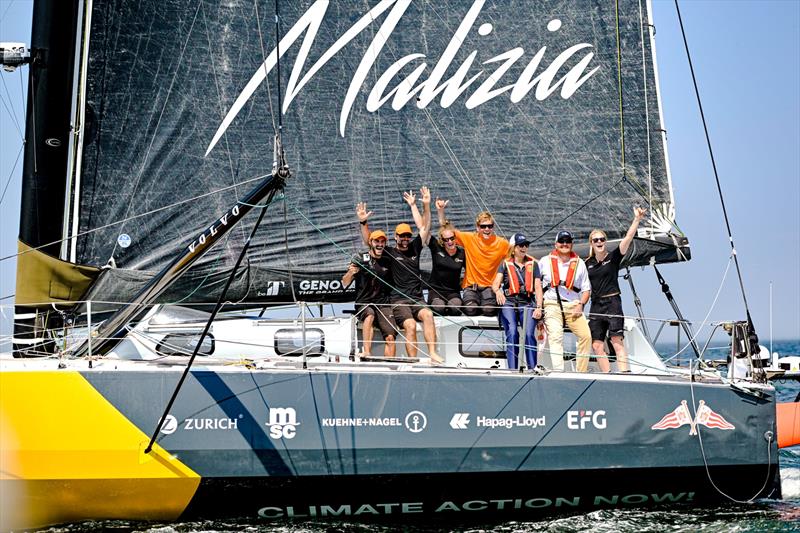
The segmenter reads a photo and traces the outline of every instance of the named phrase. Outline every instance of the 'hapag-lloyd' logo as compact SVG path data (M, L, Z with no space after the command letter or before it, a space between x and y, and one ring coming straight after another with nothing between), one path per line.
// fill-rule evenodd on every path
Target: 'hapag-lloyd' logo
M414 53L401 57L381 74L368 95L366 106L368 111L374 112L391 99L392 109L399 110L416 97L417 108L426 108L441 93L440 106L447 109L485 74L484 69L465 80L478 54L477 50L472 51L449 80L441 81L473 26L486 0L475 0L444 51L424 81L418 81L428 67L424 53ZM310 50L331 0L317 0L299 19L280 41L281 57L305 33L287 85L282 112L286 112L291 102L318 71L334 56L359 34L392 6L357 67L343 101L340 116L340 134L344 137L348 117L363 84L372 71L373 64L410 4L412 0L382 0L347 30L308 70L298 82ZM578 43L564 50L539 74L535 75L548 47L542 46L529 62L515 82L496 88L502 77L524 53L523 47L516 47L483 61L483 65L500 64L466 99L465 107L472 109L506 92L510 92L510 100L515 103L521 101L535 86L535 98L541 102L560 88L560 97L567 99L600 68L598 66L586 72L595 52L588 52L562 76L556 80L560 70L572 56L582 50L594 48L588 43ZM207 148L206 155L211 151L243 107L277 63L277 54L274 48L262 65L255 72L225 117ZM392 82L402 69L413 62L419 63L413 71L389 89ZM477 30L480 36L488 36L494 29L491 23L484 23ZM558 31L563 23L555 18L547 23L547 29L552 32Z

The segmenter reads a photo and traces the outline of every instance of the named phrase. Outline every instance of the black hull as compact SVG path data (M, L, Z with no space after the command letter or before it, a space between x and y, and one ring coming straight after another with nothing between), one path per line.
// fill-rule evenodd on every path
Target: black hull
M676 505L696 506L732 502L728 497L743 501L758 498L780 499L777 465L713 467L708 472L702 467L641 469L579 470L527 472L355 476L316 476L308 478L277 478L261 479L231 478L204 479L191 503L180 518L186 520L209 518L258 517L266 520L297 519L334 519L383 520L420 518L453 521L476 515L490 520L522 516L539 517L609 508L650 507Z

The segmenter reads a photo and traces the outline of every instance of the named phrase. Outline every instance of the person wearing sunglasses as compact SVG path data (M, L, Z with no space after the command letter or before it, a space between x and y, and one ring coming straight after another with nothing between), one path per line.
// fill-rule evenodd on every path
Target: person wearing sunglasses
M591 335L586 317L582 313L591 293L591 287L585 263L573 250L573 235L568 231L561 231L556 235L555 249L549 254L541 259L539 264L544 288L544 318L547 335L547 343L553 369L559 371L564 371L563 346L564 328L568 328L577 338L576 368L578 372L587 372L591 350Z
M420 191L424 211L421 215L416 204L416 196L412 191L404 192L403 197L410 208L419 233L415 239L411 227L408 223L397 224L395 231L396 246L387 248L384 253L388 256L393 283L390 300L395 321L404 333L407 357L417 358L417 321L421 322L431 364L438 365L443 363L443 359L438 355L436 348L436 334L433 312L424 304L422 273L420 267L420 258L423 247L427 245L430 239L430 225L431 221L430 204L430 190L423 186ZM372 212L367 210L366 202L357 204L356 212L361 226L362 238L366 241L369 235L368 220Z
M624 238L620 241L619 246L609 253L607 249L607 234L599 229L594 229L590 234L590 250L586 265L592 289L589 323L592 339L592 348L602 372L610 372L611 368L606 352L605 345L607 335L616 355L618 372L630 372L624 342L624 315L622 307L621 292L618 281L618 273L621 263L631 244L641 220L646 216L646 210L635 206L633 219Z
M524 328L525 346L524 351L528 369L532 371L537 367L537 342L535 333L537 321L542 318L542 285L539 267L534 257L527 255L529 241L523 233L516 233L510 240L508 256L499 266L492 287L495 292L497 301L500 305L500 321L505 334L506 355L509 369L517 369L519 352L519 327Z
M440 315L461 315L462 300L461 295L461 280L466 261L466 255L464 249L456 245L455 228L448 224L439 228L437 239L431 239L428 245L431 251L432 263L431 275L428 285L428 304L434 312Z
M476 232L465 232L455 229L456 243L464 248L466 255L466 266L464 278L462 283L463 312L469 316L476 316L480 314L487 316L497 316L497 302L492 286L497 269L505 258L508 250L508 241L495 234L495 222L490 212L484 211L476 216ZM448 224L445 214L445 209L450 200L436 198L436 205L440 227Z
M374 230L369 236L369 250L352 257L347 271L342 278L342 287L347 287L355 280L356 295L355 300L356 316L362 327L362 356L370 356L373 337L373 328L376 322L384 338L384 357L394 357L396 332L389 302L389 294L392 283L389 260L384 253L387 242L386 234L381 230Z

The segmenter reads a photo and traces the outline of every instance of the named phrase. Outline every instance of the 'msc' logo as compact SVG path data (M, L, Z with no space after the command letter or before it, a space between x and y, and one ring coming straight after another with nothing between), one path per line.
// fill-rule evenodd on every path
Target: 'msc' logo
M296 412L294 408L269 408L269 419L266 424L269 428L269 434L272 439L293 439L296 433L296 427L300 425L297 421Z

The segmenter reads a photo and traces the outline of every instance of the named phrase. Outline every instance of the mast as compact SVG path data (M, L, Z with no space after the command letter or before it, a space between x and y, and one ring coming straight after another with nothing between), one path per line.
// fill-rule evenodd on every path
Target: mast
M43 331L60 327L60 317L54 314L40 314L37 309L41 303L37 297L30 301L22 295L31 293L33 285L50 285L46 263L60 256L64 226L65 198L68 194L66 179L67 151L70 135L70 112L73 100L72 85L75 61L75 44L78 32L79 0L64 0L56 2L36 2L33 8L28 90L20 215L19 244L21 252L17 264L17 282L13 345L15 354L40 355L49 349Z

